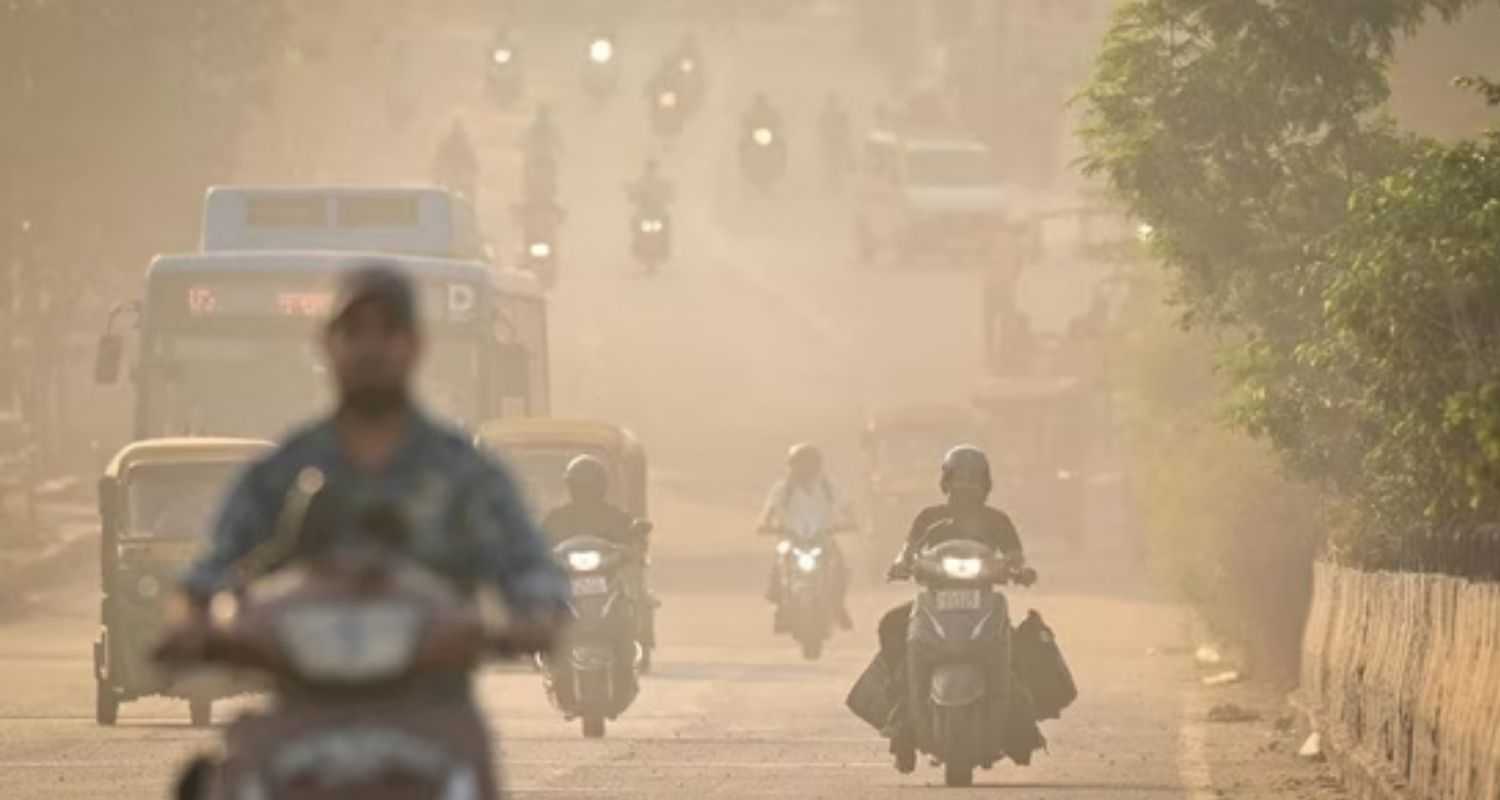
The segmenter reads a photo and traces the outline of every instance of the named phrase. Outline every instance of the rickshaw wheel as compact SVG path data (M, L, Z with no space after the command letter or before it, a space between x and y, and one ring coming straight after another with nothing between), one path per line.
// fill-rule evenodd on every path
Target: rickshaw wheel
M212 701L207 699L191 699L189 703L189 713L191 725L195 727L206 727L211 724L212 716Z
M110 688L102 681L96 681L96 723L102 726L113 726L117 720L119 701Z

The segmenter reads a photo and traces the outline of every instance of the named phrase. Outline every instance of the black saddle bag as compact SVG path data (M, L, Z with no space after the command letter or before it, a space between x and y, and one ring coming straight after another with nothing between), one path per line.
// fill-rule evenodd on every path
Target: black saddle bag
M1012 664L1014 676L1025 686L1031 697L1037 720L1055 719L1077 699L1078 691L1072 675L1051 630L1036 611L1032 610L1015 630L1012 641Z

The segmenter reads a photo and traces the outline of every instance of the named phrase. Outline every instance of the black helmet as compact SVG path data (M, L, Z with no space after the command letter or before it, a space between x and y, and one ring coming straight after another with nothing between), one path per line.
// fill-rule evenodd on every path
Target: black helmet
M574 501L602 500L607 493L609 481L608 469L599 459L589 455L579 455L570 461L565 469L564 480Z
M815 446L809 443L798 443L789 448L787 456L788 467L794 469L805 469L811 472L821 471L823 460L822 452Z
M959 445L949 450L943 459L940 484L940 488L945 495L950 494L953 490L962 488L977 489L987 495L992 488L992 481L989 461L984 452L974 445Z

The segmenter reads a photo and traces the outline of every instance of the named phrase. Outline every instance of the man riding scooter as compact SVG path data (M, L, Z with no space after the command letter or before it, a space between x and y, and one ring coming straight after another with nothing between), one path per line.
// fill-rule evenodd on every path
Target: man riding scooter
M788 450L786 476L772 487L761 516L759 528L762 532L802 531L820 534L830 534L850 527L847 510L823 470L822 452L811 444L799 443ZM846 602L848 574L846 563L834 537L828 535L822 545L827 554L831 596L838 626L849 631L853 626ZM775 630L781 632L785 625L778 569L772 568L766 599L777 607Z
M637 638L643 650L642 658L647 660L654 645L654 627L650 624L657 601L648 589L645 575L649 548L648 523L633 516L608 500L609 471L603 462L593 456L581 455L569 461L564 476L569 495L569 502L552 510L543 520L542 525L553 545L581 536L597 537L634 550L635 556L624 569L627 594L643 623ZM635 658L633 651L617 662L628 671ZM633 681L633 670L628 678Z
M1034 580L1034 573L1026 569L1021 540L1015 527L1008 515L986 503L992 484L989 460L982 451L972 446L960 446L952 449L944 456L939 487L947 498L945 503L923 509L914 520L906 543L890 569L891 579L905 579L911 577L913 563L920 551L949 541L964 540L986 545L1006 560L1027 581ZM888 701L892 710L883 732L891 741L891 749L902 771L909 771L915 764L916 737L912 725L910 685L922 685L926 677L910 675L907 647L913 611L913 603L905 603L884 615L879 624L880 660L884 662L890 676ZM1008 661L1002 668L1009 670Z

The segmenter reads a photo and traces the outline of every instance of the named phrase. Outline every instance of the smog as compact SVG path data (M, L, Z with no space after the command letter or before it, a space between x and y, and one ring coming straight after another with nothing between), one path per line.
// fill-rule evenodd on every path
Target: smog
M1342 798L1396 775L1420 797L1500 797L1500 766L1461 746L1500 724L1484 632L1494 628L1497 311L1496 9L1489 3L1415 2L1339 14L1319 4L1081 0L1032 4L953 0L212 0L98 4L21 0L0 6L0 692L0 798L909 797L979 790L1065 798Z

